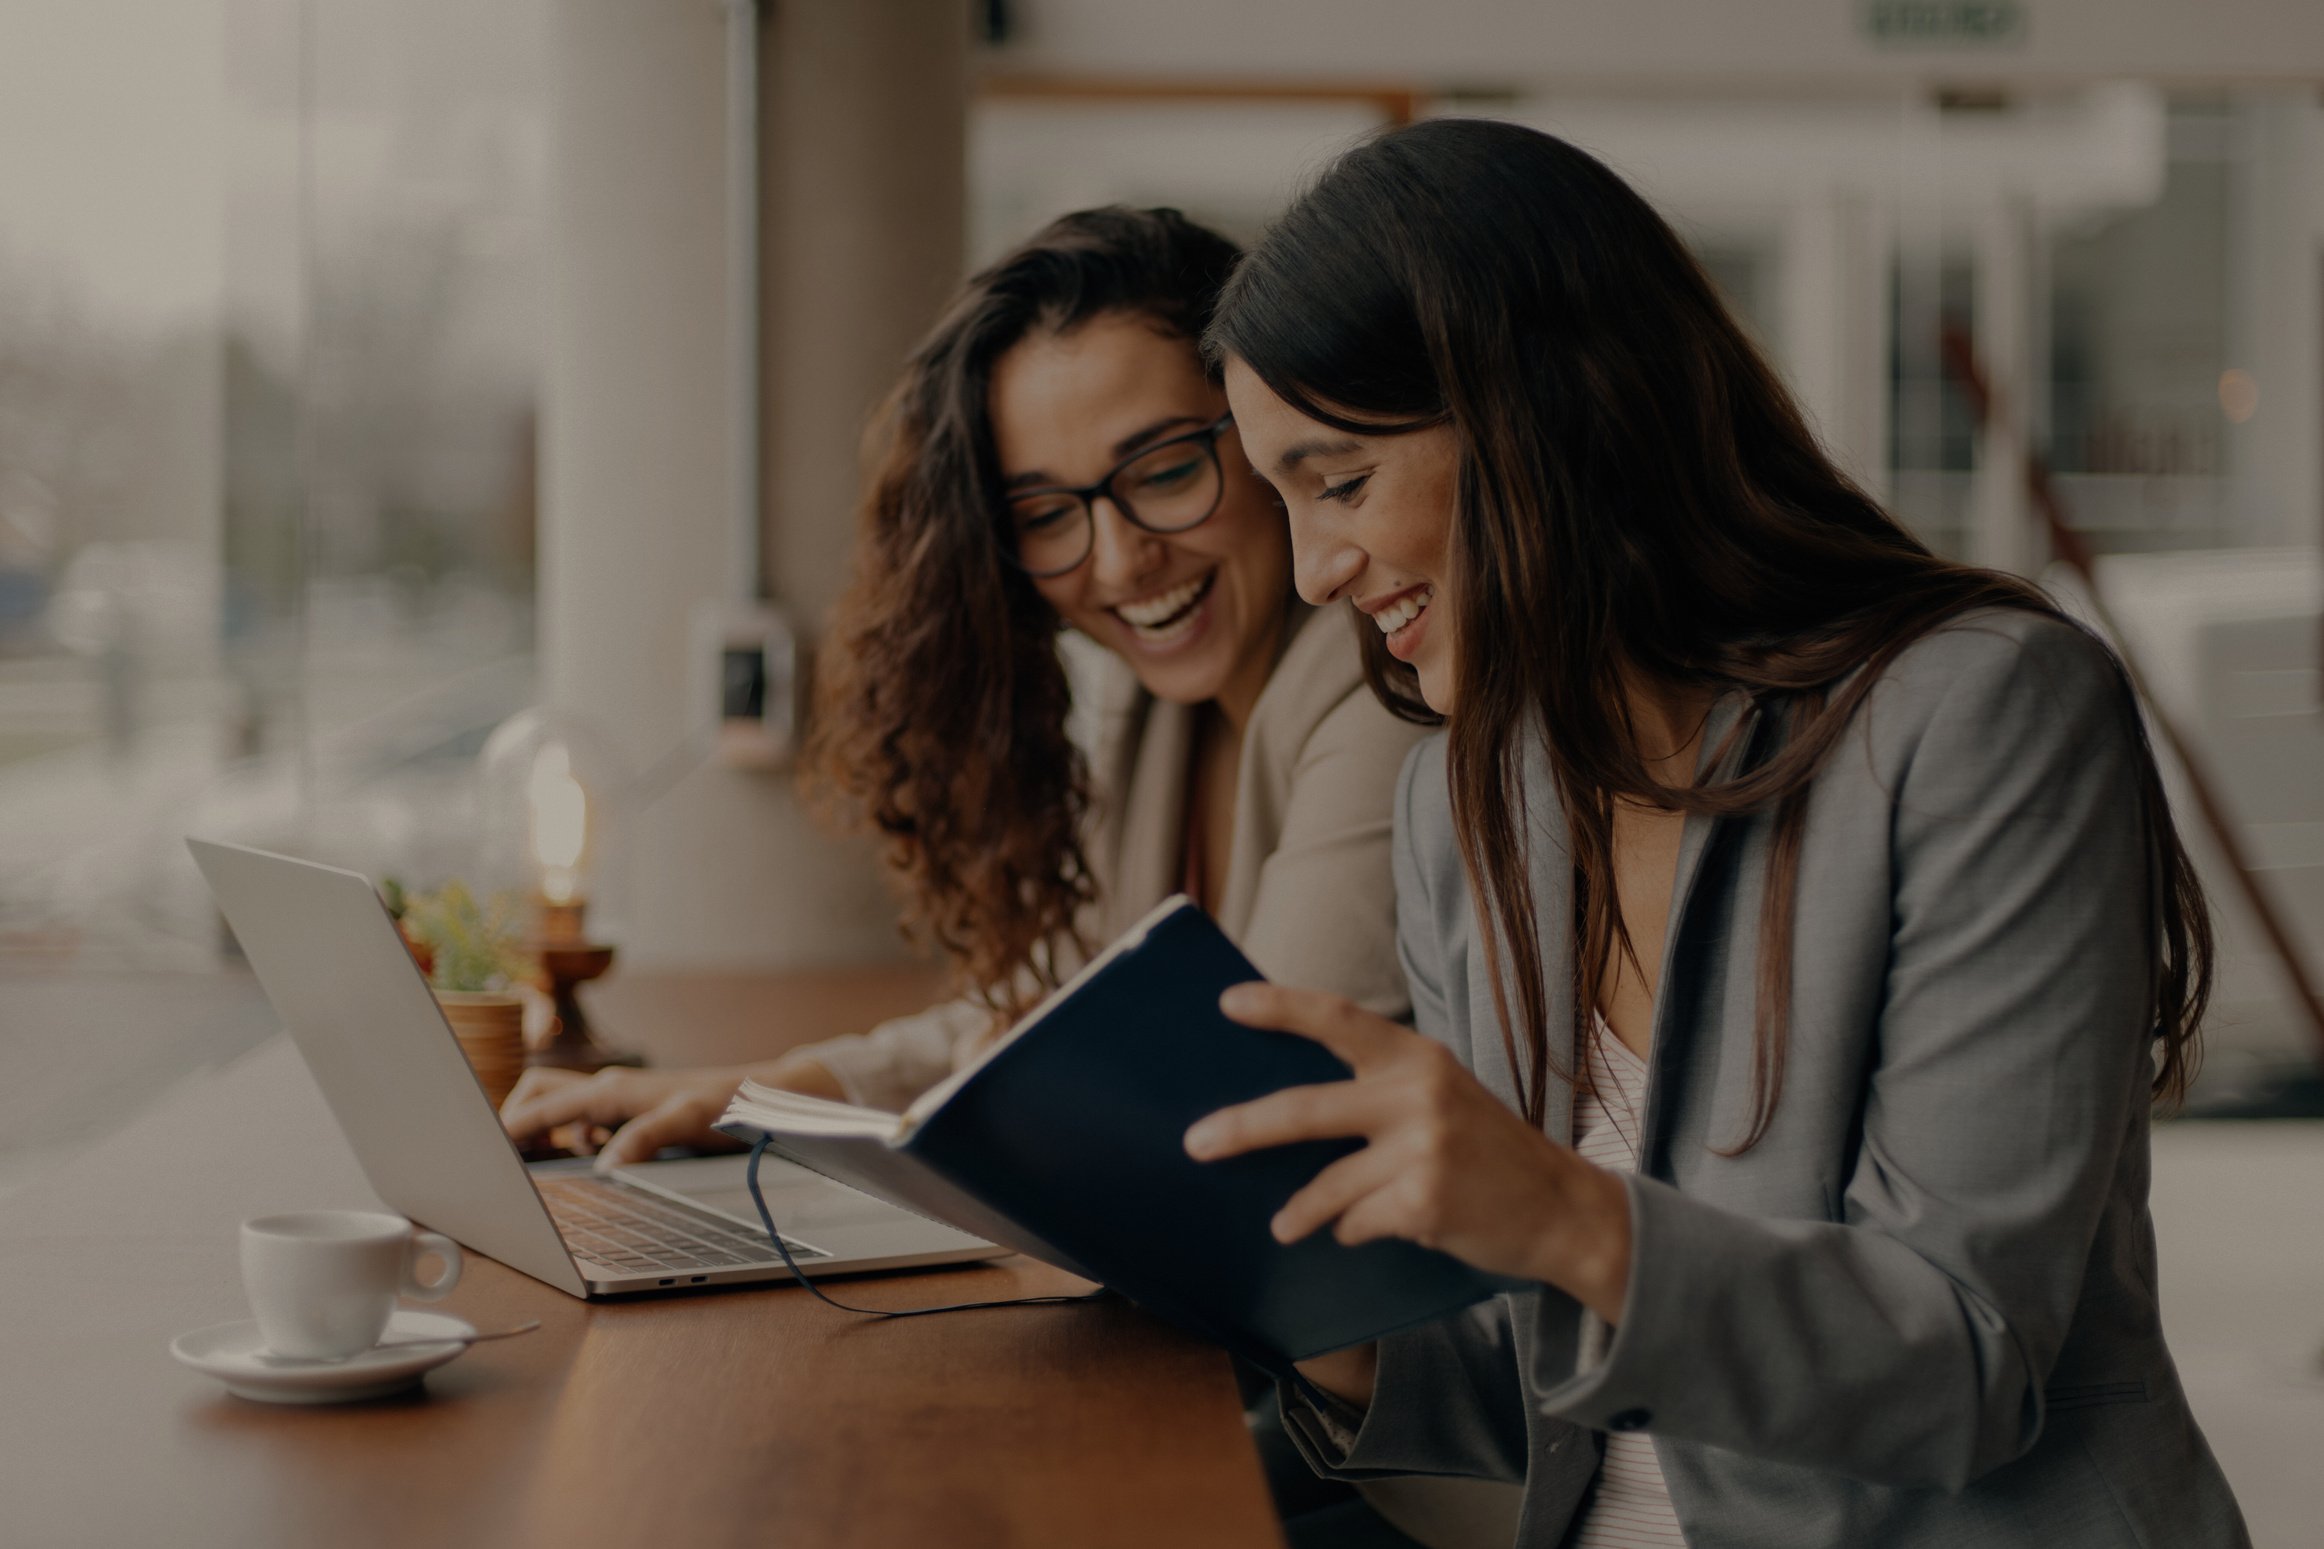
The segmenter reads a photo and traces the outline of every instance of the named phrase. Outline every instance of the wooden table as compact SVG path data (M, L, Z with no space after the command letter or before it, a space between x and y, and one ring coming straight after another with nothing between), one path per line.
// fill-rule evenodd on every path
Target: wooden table
M890 1323L851 1318L786 1287L591 1306L475 1255L446 1309L487 1329L539 1317L540 1333L476 1349L431 1375L422 1395L336 1409L281 1409L238 1399L167 1357L175 1333L246 1315L236 1271L236 1222L291 1207L378 1207L294 1050L279 1036L225 1069L195 1079L118 1136L0 1200L0 1542L28 1546L543 1545L1262 1545L1281 1543L1223 1356L1121 1303L1011 1309ZM729 1060L847 1029L926 999L929 975L910 968L787 976L611 981L595 1005L605 1031L665 1056ZM984 1269L844 1281L866 1306L1068 1290L1079 1284L1045 1267L1013 1259Z

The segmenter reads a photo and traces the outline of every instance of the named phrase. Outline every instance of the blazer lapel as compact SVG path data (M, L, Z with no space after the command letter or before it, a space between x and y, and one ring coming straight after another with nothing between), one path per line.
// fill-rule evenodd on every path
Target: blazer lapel
M1542 1127L1549 1139L1572 1145L1574 1081L1580 1055L1573 1038L1573 877L1562 814L1545 749L1536 737L1526 754L1527 807L1534 816L1530 838L1537 932L1550 1018L1545 1034L1551 1068ZM1673 978L1695 889L1715 839L1732 820L1690 814L1683 829L1655 1006L1652 1056L1640 1153L1642 1172L1655 1154L1665 1082L1661 1074L1677 1055L1670 1008ZM1731 732L1745 705L1740 696L1730 695L1713 704L1702 739L1706 756ZM1743 745L1722 762L1721 772L1731 773L1757 756L1764 728L1753 727ZM1477 1010L1489 1013L1492 1003L1481 958L1476 970ZM1515 1093L1514 1078L1498 1048L1476 1047L1475 1058L1494 1060Z
M1536 937L1545 988L1545 1047L1549 1069L1542 1122L1543 1134L1561 1144L1572 1145L1576 1050L1573 1037L1573 871L1563 814L1545 744L1537 734L1526 741L1523 768L1529 868L1534 896ZM1512 1105L1522 1108L1522 1091L1497 1041L1492 1049L1476 1048L1477 1058L1491 1058L1500 1071ZM1481 951L1475 979L1475 1012L1490 1017L1493 1009L1489 979L1483 974Z
M1714 846L1740 819L1690 813L1683 830L1656 993L1645 1118L1639 1145L1639 1172L1667 1177L1668 1170L1660 1153L1670 1073L1677 1069L1683 1057L1679 1028L1683 1025L1672 1010L1693 899ZM1696 775L1734 776L1761 757L1768 726L1763 720L1749 728L1740 745L1714 768L1708 760L1748 707L1741 694L1729 694L1713 705L1703 733L1704 763Z
M1105 941L1116 937L1180 887L1183 875L1185 807L1194 715L1189 707L1158 700L1149 702L1130 777L1121 787L1124 802L1117 863L1111 887L1102 904Z
M1255 704L1246 727L1236 775L1236 809L1226 875L1219 883L1217 921L1230 937L1240 941L1251 922L1260 873L1285 822L1289 776L1300 749L1286 734L1308 735L1327 710L1362 683L1355 651L1345 651L1346 674L1320 677L1311 671L1281 671L1294 643L1305 629L1326 627L1320 610L1296 602L1289 612L1276 650L1272 675ZM1190 769L1191 749L1178 768Z

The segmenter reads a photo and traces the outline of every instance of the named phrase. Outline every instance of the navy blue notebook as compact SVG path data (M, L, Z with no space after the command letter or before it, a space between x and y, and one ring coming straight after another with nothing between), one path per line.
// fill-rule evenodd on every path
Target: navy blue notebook
M1216 1006L1225 987L1261 976L1197 905L1176 897L1158 908L974 1062L898 1116L745 1084L718 1127L828 1176L901 1206L1078 1273L1267 1366L1307 1358L1453 1312L1510 1285L1432 1250L1396 1240L1343 1248L1325 1231L1288 1247L1273 1240L1267 1223L1289 1197L1356 1142L1306 1143L1205 1164L1184 1153L1183 1132L1202 1115L1288 1087L1347 1079L1348 1067L1312 1040L1231 1023Z

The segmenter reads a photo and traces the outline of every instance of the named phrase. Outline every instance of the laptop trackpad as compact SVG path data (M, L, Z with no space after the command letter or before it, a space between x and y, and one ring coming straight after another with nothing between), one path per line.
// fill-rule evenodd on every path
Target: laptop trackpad
M894 1208L792 1163L768 1155L762 1161L758 1180L769 1211L784 1234L815 1242L817 1230L837 1226L858 1226L895 1216ZM659 1161L619 1168L614 1174L621 1182L687 1203L758 1232L763 1229L746 1184L747 1157L739 1154Z

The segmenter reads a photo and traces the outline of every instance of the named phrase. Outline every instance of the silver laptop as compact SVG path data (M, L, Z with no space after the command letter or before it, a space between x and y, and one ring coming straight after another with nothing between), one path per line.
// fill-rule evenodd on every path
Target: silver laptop
M519 1158L371 883L359 874L236 846L189 839L191 850L276 1011L288 1029L378 1196L398 1212L559 1289L583 1297L762 1282L790 1276L757 1220L738 1156L656 1161L597 1176L587 1162L526 1164ZM759 1172L766 1203L801 1271L816 1276L987 1260L1008 1251L769 1157Z

